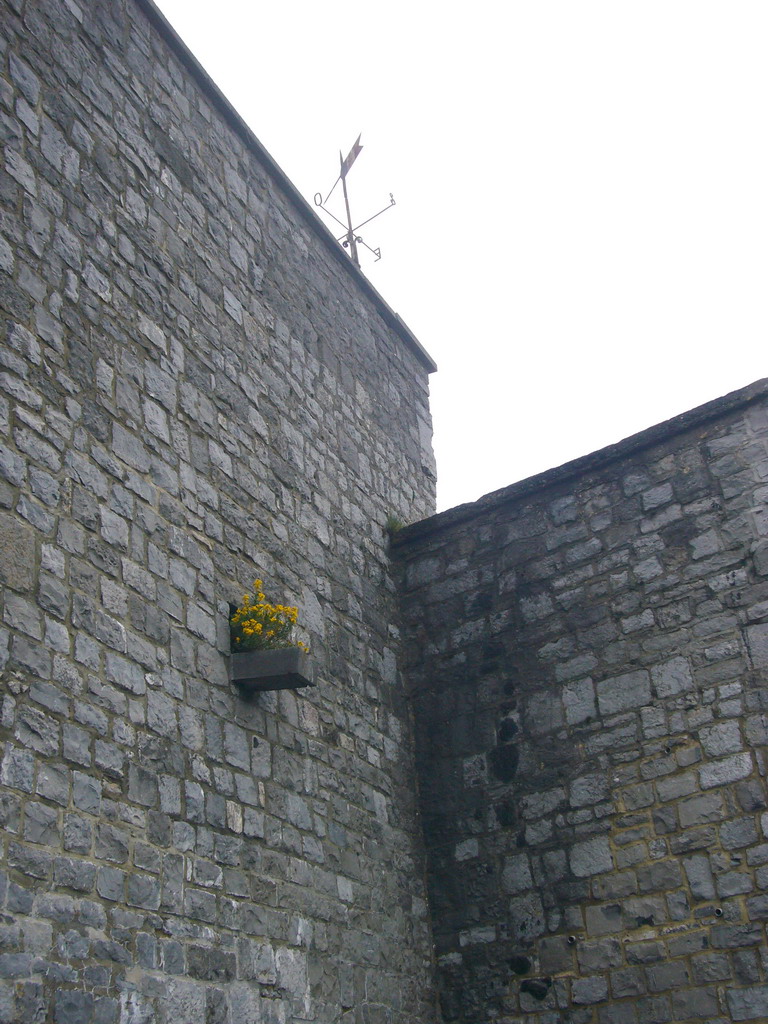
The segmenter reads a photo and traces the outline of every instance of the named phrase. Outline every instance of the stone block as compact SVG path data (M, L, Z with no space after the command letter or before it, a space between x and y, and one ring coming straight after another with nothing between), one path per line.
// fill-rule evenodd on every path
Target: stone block
M119 869L106 867L99 867L96 884L96 892L105 900L123 903L124 900L125 880L125 873Z
M94 777L74 770L72 774L72 799L75 806L81 810L90 814L96 815L100 812L102 782Z
M571 970L573 963L573 946L563 934L556 936L545 936L540 939L539 946L539 957L541 970L547 974L555 974Z
M577 955L580 971L587 973L594 971L603 971L620 966L623 960L621 944L618 938L604 938L580 943L577 948Z
M608 715L643 707L650 703L651 699L650 675L644 670L640 670L605 679L597 683L596 688L599 709L601 714Z
M521 854L506 858L501 878L501 886L503 891L511 894L515 894L533 888L533 879L531 873L529 859L526 854Z
M25 807L24 838L30 842L48 846L57 846L59 841L59 828L58 811L43 804L29 801Z
M768 623L760 623L745 627L745 632L749 651L753 666L757 669L768 670Z
M20 798L11 793L5 792L0 795L0 826L8 833L17 833L19 829L21 815L20 814L21 802ZM2 892L4 887L4 883L0 883L0 898L2 898Z
M697 787L697 778L694 773L689 772L657 780L656 787L659 799L666 802L690 795L696 791Z
M731 970L729 961L726 955L721 953L706 953L691 958L693 978L698 985L709 982L722 981L731 978Z
M690 980L685 963L680 960L668 963L651 965L645 968L648 987L651 992L660 992L672 989L679 989L688 984Z
M636 894L638 890L637 872L629 870L625 871L615 872L595 877L592 883L592 896L598 900L607 900L616 899Z
M641 898L626 899L622 904L622 917L627 928L640 928L646 926L658 926L666 920L666 904L660 896L646 896Z
M103 822L99 822L96 833L95 853L99 859L114 863L121 864L127 862L129 847L129 836L126 831Z
M637 868L637 874L638 889L642 893L659 892L677 888L683 883L680 868L677 860L660 860Z
M746 901L748 916L751 921L762 920L768 920L768 895L760 895Z
M762 576L768 575L768 540L761 540L755 544L752 553L753 561L756 573Z
M768 745L768 715L764 714L758 715L748 715L745 721L745 732L748 743L753 746Z
M155 774L138 765L133 764L129 765L129 778L128 793L129 799L147 807L155 807L159 799L158 779Z
M216 896L212 893L196 889L187 888L184 897L184 914L194 919L198 919L210 923L216 920Z
M526 727L535 735L544 735L560 728L564 723L564 711L561 703L552 692L533 693L528 697L525 712ZM512 747L513 751L518 748Z
M639 1024L666 1024L673 1021L672 1009L669 997L663 996L655 996L636 1001L636 1006Z
M683 801L679 805L679 812L680 824L685 828L722 820L726 816L721 796L717 793L709 793L695 796Z
M699 771L701 785L703 789L707 789L725 785L743 779L752 774L754 768L751 753L745 752L703 765Z
M654 691L659 698L666 699L695 688L695 681L688 661L682 657L676 657L651 668L651 677Z
M725 755L740 752L745 748L741 735L739 722L735 720L723 722L719 722L709 726L705 726L699 730L699 737L702 747L707 755L711 757L720 757Z
M33 791L35 760L32 752L7 743L0 769L0 781L6 786L29 793Z
M62 857L57 857L54 862L54 879L56 883L64 888L73 889L80 892L90 892L94 884L96 873L95 866L85 861Z
M4 621L10 628L22 632L31 637L38 640L42 639L42 618L36 605L18 595L11 593L5 593Z
M768 1017L768 985L764 985L741 989L730 989L725 993L732 1021L765 1021Z
M157 910L160 905L160 880L153 876L135 873L128 875L126 890L126 903L130 906L138 907L149 910Z
M674 958L682 956L686 956L708 949L708 935L704 928L698 931L694 931L671 937L668 940L668 949L670 957Z
M683 866L693 898L697 900L705 900L714 899L715 895L714 882L710 866L709 857L701 854L683 860Z
M575 1005L591 1005L606 1000L608 996L608 983L605 977L596 975L573 979L571 987L572 999Z
M609 843L607 839L601 837L574 844L569 853L569 859L572 873L580 878L596 875L613 869L613 862Z
M617 933L623 930L623 924L620 905L616 902L597 906L588 906L585 911L587 934L597 937Z
M711 946L716 949L722 948L731 949L761 944L762 939L762 931L759 925L755 924L717 925L711 929Z
M689 1018L712 1020L716 1020L720 1009L716 988L687 988L672 994L672 1002L673 1020L683 1020Z
M573 807L591 806L605 800L610 794L610 784L606 774L601 773L582 776L573 780L570 786L570 802Z
M724 849L735 849L756 844L758 840L757 828L753 817L735 818L723 823L720 828L720 839Z
M567 725L577 725L595 718L597 713L596 699L594 685L591 678L586 678L575 682L567 683L563 688L562 699L565 715Z
M540 897L536 892L514 897L510 900L508 909L509 919L512 923L511 933L514 941L521 942L527 942L544 934L546 928L544 911Z
M652 783L642 783L623 790L622 797L626 810L630 811L650 806L654 803L654 792Z
M124 772L125 754L116 744L96 739L94 746L94 762L103 771L105 775L114 779L122 779Z
M740 985L758 984L761 980L761 970L760 961L756 951L752 950L740 950L732 954L732 959L734 967L734 975L736 982Z
M55 1019L58 1024L92 1024L94 1017L95 999L93 993L75 990L58 989L55 996Z

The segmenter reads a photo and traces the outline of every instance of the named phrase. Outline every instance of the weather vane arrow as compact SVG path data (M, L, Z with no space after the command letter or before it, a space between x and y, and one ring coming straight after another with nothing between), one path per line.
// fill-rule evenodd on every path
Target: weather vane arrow
M337 238L350 252L350 257L359 269L358 245L362 245L374 254L377 262L381 257L380 248L372 249L357 233L359 229L396 204L391 192L389 205L357 225L353 226L346 180L347 175L363 148L360 134L345 159L339 151L340 171L339 175L325 198L319 192L315 194L314 199L315 205L320 208L338 224L344 229L344 233ZM341 180L346 213L346 224L325 207L339 182Z
M361 137L360 133L358 137L346 159L342 159L341 150L339 154L341 167L340 176L343 180L362 150L363 147L360 141Z

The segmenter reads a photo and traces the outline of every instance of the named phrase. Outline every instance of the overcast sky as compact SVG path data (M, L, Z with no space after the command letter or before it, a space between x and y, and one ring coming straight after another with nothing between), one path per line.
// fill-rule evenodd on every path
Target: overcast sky
M348 151L361 131L364 149L348 178L354 216L359 222L388 204L390 191L398 204L360 232L367 243L382 250L380 263L363 252L363 271L439 364L431 380L439 508L451 507L619 440L639 430L765 376L768 329L768 4L763 0L535 0L462 4L429 0L244 2L239 0L159 0L160 8L306 200L328 191L338 173L338 150Z

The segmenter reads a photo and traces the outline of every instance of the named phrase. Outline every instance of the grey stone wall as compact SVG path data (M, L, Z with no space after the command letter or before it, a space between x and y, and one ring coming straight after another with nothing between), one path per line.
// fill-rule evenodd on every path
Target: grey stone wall
M403 574L408 676L414 692L420 788L428 853L431 906L445 1021L544 1024L648 1024L768 1020L766 760L768 685L768 381L595 455L409 528L396 541Z
M0 1021L115 1024L334 1021L376 1024L432 1021L431 952L412 776L412 738L408 708L396 664L397 634L384 523L389 513L414 521L435 509L426 378L432 363L339 250L147 4L114 0L0 0L0 118L5 146L0 176L0 517L1 821ZM319 671L315 690L241 698L227 680L227 608L259 575L272 598L298 604Z

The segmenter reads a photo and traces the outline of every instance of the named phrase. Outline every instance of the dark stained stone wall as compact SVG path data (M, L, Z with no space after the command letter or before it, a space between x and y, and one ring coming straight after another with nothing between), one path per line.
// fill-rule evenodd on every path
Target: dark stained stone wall
M419 780L429 863L430 898L444 1020L473 1024L495 1020L531 1024L637 1024L768 1019L766 941L768 858L766 771L768 669L768 383L763 382L611 448L406 529L395 542L402 573L407 672L415 703Z

